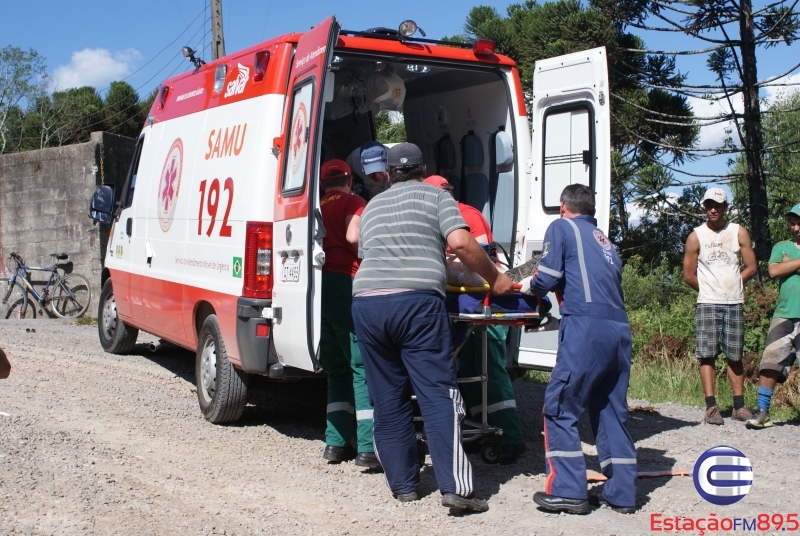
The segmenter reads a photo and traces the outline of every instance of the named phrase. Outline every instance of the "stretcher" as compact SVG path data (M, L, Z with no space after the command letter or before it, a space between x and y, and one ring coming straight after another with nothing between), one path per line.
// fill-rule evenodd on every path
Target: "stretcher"
M484 462L491 464L499 463L502 451L503 429L488 424L488 325L499 325L535 329L551 319L548 313L550 309L550 300L526 296L516 293L509 296L493 297L487 285L482 287L460 287L448 285L446 304L453 325L454 337L454 352L457 361L463 348L475 328L481 331L481 358L480 375L470 377L458 378L458 384L481 383L481 422L466 418L462 420L461 439L466 448L471 444L475 444ZM420 444L420 457L424 458L425 435L422 429L416 436ZM422 422L422 417L415 417L418 422ZM514 285L519 291L520 285Z

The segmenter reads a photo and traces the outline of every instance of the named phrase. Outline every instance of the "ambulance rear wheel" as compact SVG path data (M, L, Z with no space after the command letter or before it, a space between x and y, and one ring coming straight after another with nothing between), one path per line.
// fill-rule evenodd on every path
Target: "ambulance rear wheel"
M247 395L246 374L234 368L228 359L217 316L211 313L205 320L199 335L195 374L197 394L200 408L207 421L214 423L236 422L241 416L246 404Z
M131 351L136 343L139 331L138 329L126 325L117 315L117 308L110 277L104 284L100 295L98 309L98 332L101 345L106 352L117 354L123 354Z

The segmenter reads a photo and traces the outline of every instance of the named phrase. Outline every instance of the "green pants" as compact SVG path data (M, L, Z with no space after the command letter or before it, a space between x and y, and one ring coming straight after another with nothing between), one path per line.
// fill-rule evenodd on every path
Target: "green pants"
M321 366L328 376L326 444L339 447L349 446L357 442L357 452L374 452L373 439L373 409L369 401L363 364L357 341L351 314L352 294L352 277L344 274L330 273L322 275L322 311L320 353Z
M510 378L506 370L506 338L508 330L507 326L499 326L489 325L487 332L487 371L488 375L487 396L487 411L489 424L503 429L503 445L512 445L524 443L521 426ZM459 368L458 377L473 377L481 374L481 350L482 330L477 326L464 345L459 355ZM481 400L481 383L467 383L460 386L469 413L473 420L482 420Z

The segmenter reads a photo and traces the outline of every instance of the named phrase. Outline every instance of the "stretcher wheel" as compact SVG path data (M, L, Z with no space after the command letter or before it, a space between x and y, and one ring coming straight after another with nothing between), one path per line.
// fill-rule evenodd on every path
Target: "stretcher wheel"
M483 461L488 464L495 464L499 462L502 452L502 438L498 436L497 437L493 437L482 442L480 449L480 455Z
M425 441L419 439L417 440L418 456L419 464L420 468L425 465L426 453L426 445Z

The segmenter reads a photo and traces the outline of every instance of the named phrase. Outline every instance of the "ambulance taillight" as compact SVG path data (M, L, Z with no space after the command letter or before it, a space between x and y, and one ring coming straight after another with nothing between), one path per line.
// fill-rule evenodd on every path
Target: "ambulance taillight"
M246 243L245 248L243 296L254 298L272 298L272 248L273 228L271 223L253 222L248 222L246 228Z

